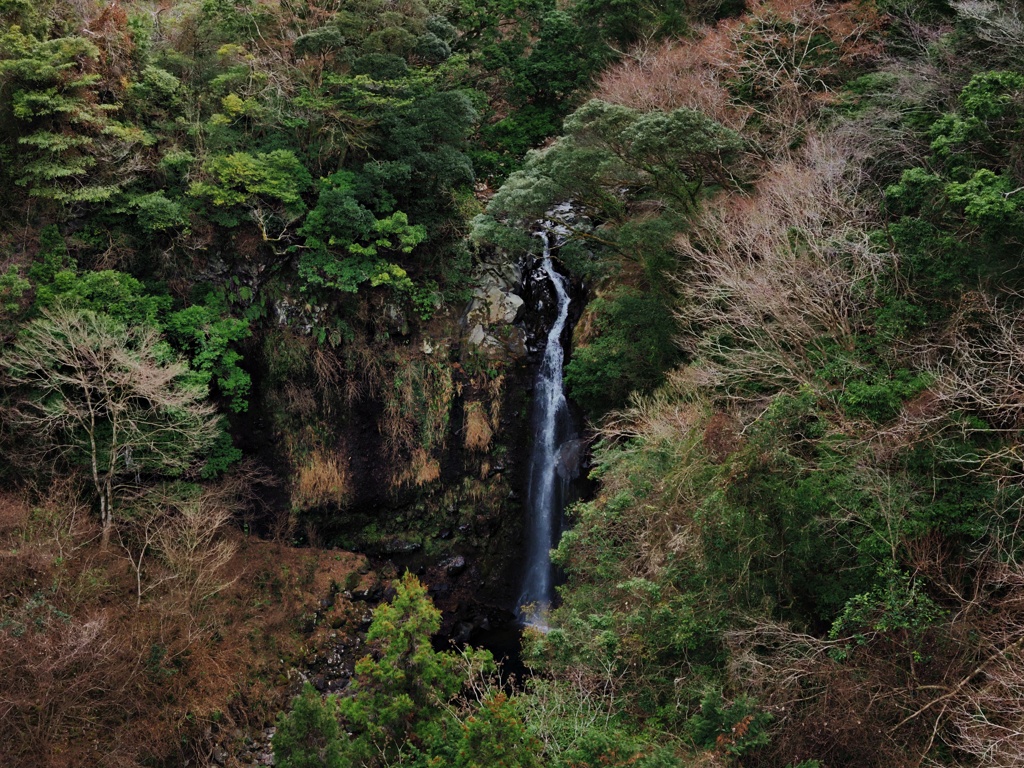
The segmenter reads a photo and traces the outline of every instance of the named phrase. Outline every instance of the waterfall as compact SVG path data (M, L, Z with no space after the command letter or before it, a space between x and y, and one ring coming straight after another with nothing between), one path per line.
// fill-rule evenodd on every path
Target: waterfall
M526 563L523 588L519 601L519 615L526 625L544 629L553 594L553 570L550 558L550 549L556 546L571 475L559 465L564 447L575 445L573 428L563 388L563 370L564 354L561 339L567 321L570 301L567 280L555 270L551 262L550 245L547 232L540 232L543 243L542 271L552 283L557 301L557 315L548 333L542 360L536 376L532 409L533 444L531 450L525 512L527 540Z

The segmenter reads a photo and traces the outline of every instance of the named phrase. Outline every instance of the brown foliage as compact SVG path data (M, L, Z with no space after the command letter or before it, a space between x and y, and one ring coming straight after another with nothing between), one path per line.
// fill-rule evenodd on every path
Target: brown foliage
M416 449L430 452L446 443L451 406L457 390L452 370L445 361L415 357L395 349L392 358L393 370L391 384L383 389L384 411L378 424L386 445L392 456Z
M0 536L12 530L24 527L29 520L32 508L18 495L6 492L0 492Z
M656 48L640 48L604 73L598 83L597 97L644 111L693 108L750 137L757 152L769 157L791 146L807 132L822 105L830 102L838 85L851 73L861 70L879 58L881 49L875 38L883 23L873 3L853 1L838 3L821 0L761 0L749 3L747 13L698 31L695 41L669 41Z
M862 636L824 640L766 620L753 620L748 627L726 633L731 652L731 677L743 690L760 698L776 716L772 745L763 758L765 765L779 765L815 757L824 763L869 766L970 764L989 767L1019 765L1024 758L1024 565L1007 547L1020 523L1009 520L1003 530L992 530L988 545L970 553L956 550L935 534L906 542L903 553L908 565L946 611L928 626L915 628L896 626L867 629ZM947 746L941 763L936 762L934 748L942 742Z
M893 265L894 255L877 251L867 237L872 207L858 195L859 180L851 148L835 136L811 136L799 152L774 162L750 196L731 196L706 207L696 216L691 232L678 237L676 247L692 267L679 282L683 300L678 313L685 332L679 343L698 361L688 373L696 384L723 388L739 401L745 398L740 389L756 383L769 391L814 384L817 365L814 356L830 354L824 345L835 343L848 348L872 305L871 287Z
M996 296L980 292L972 292L964 295L945 332L937 342L928 345L929 356L936 360L934 367L937 380L934 390L949 408L965 408L978 413L999 426L1018 429L1024 425L1024 314Z
M70 755L63 753L69 734L94 731L101 723L108 727L128 721L138 712L137 687L143 680L145 651L143 638L135 636L107 613L97 613L80 619L66 619L60 616L38 617L21 627L0 632L0 720L5 726L8 764L23 766L75 765L75 754L79 765L116 765L130 761L132 748L128 744L115 742L96 752L92 744L77 744Z
M980 38L1017 56L1024 50L1024 11L1019 0L996 2L989 0L959 0L950 4L960 18L976 26L976 33Z
M703 444L709 456L715 461L722 461L737 449L740 444L740 439L737 422L726 413L719 411L713 414L704 427Z
M337 591L359 562L353 556L281 547L220 532L206 544L208 515L204 509L200 526L190 526L189 510L174 510L171 542L158 542L163 563L154 557L154 575L172 572L178 577L162 583L137 608L135 576L125 559L97 546L97 526L68 526L76 516L57 502L42 500L30 520L0 535L0 718L0 764L28 768L137 768L143 764L208 765L211 732L235 724L263 727L286 696L263 682L279 671L280 658L294 656L310 648L296 630L300 616L313 615L322 598ZM204 507L239 498L237 489L219 486L198 502Z
M603 72L597 83L596 98L642 111L669 111L680 108L698 110L734 130L742 130L751 109L736 104L723 81L724 72L715 63L722 58L721 48L726 36L705 29L699 42L665 41L658 48L625 58Z
M757 765L784 765L814 758L827 765L890 766L908 765L907 754L923 755L931 746L931 728L923 723L901 722L918 700L917 691L954 675L963 663L960 640L948 634L949 627L940 627L919 646L931 661L915 664L904 637L872 633L861 647L849 638L825 640L764 619L726 634L731 651L731 675L741 689L758 697L775 716L772 743ZM852 658L847 662L837 661L831 654L845 645Z
M974 597L978 610L982 613L980 663L919 710L932 721L940 722L948 712L955 748L977 760L977 766L990 767L1024 765L1024 569L1017 562L997 564L989 575L985 594Z
M128 77L133 67L132 57L135 51L135 43L128 25L128 14L120 2L116 1L104 5L96 16L90 20L86 28L89 38L96 43L100 51L100 65L104 80L104 88L116 95L120 95L128 84Z

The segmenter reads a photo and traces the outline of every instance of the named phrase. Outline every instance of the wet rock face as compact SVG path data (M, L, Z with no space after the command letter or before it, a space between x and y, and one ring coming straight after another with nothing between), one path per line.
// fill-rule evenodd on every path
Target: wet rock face
M542 262L539 258L530 262L521 289L525 304L525 308L520 314L517 325L521 327L525 337L527 349L531 364L538 363L546 341L548 331L554 319L557 309L557 298L550 280L542 267ZM569 316L562 338L562 345L566 355L565 360L566 364L571 358L571 343L572 331L580 317L586 303L586 289L578 280L570 280L569 291L571 300ZM557 266L559 273L564 271L563 267Z
M570 439L561 445L556 456L556 470L560 478L564 480L573 480L579 477L581 464L586 448L585 442L580 439Z

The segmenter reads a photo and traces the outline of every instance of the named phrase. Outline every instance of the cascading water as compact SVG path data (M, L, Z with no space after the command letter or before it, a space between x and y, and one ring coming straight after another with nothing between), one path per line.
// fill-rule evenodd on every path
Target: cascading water
M549 238L546 232L542 232L543 250L541 269L552 283L557 303L557 315L548 333L541 363L536 376L532 411L533 441L530 459L526 504L527 551L523 588L519 601L519 617L526 625L544 629L553 594L553 569L550 559L550 550L556 545L569 487L570 473L560 468L560 454L568 446L575 446L573 426L563 388L563 370L564 354L561 339L568 318L570 301L567 281L552 266Z

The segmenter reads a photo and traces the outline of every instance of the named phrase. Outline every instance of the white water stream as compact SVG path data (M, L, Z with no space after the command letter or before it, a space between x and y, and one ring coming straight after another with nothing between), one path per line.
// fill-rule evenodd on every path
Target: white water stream
M548 235L543 231L540 235L544 244L541 268L553 286L557 302L557 315L548 333L542 361L537 372L533 395L532 418L533 436L526 501L526 518L527 550L523 588L519 601L519 614L523 623L543 630L547 628L547 617L553 595L553 570L549 551L556 545L569 486L568 473L559 470L560 448L573 443L573 428L563 388L563 370L564 354L561 339L568 317L570 301L567 281L552 266Z

